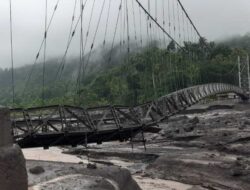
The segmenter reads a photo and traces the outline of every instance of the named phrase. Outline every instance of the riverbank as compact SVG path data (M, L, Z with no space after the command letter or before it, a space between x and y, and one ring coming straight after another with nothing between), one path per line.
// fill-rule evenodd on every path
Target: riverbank
M235 103L231 105L221 103L221 104L194 107L191 111L173 117L166 122L159 125L163 129L157 134L144 134L147 140L146 147L146 152L142 143L133 143L133 150L130 142L119 143L119 142L105 143L101 145L89 145L88 150L84 147L70 148L66 147L62 148L50 148L49 150L35 149L31 149L23 150L27 161L27 167L28 171L35 166L41 166L44 170L43 174L35 175L29 172L29 186L35 189L67 189L68 184L72 184L70 189L88 189L90 186L93 189L124 189L128 190L133 189L154 190L208 190L212 189L221 190L246 190L250 189L250 106L247 104L241 104ZM135 139L139 141L141 137L139 134ZM104 184L101 187L97 184Z

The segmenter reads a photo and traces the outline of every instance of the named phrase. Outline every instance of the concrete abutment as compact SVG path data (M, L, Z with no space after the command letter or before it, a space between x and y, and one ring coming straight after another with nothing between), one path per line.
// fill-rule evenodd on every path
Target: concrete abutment
M10 113L9 109L5 108L0 108L0 190L27 190L28 188L28 179L26 169L26 163L22 152L20 147L17 145L13 144L13 140L11 132L11 128Z

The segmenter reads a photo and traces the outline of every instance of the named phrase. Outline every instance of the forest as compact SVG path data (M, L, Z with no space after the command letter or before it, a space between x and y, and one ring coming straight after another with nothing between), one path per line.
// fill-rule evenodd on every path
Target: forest
M14 69L15 90L14 103L13 98L10 69L0 69L0 104L5 106L24 107L40 106L44 104L48 105L61 104L77 105L86 107L111 104L128 105L134 105L148 101L179 89L195 85L214 82L222 82L237 85L237 57L246 55L250 49L250 34L232 38L218 42L207 42L207 40L202 38L197 43L185 42L181 48L177 48L173 42L169 42L166 48L162 48L159 42L155 41L143 47L138 47L135 45L129 53L118 45L109 51L105 50L100 50L96 59L91 61L88 67L84 72L84 76L79 77L77 74L79 71L79 58L69 58L66 65L62 70L59 59L50 59L46 64L44 89L42 79L42 62L35 65L27 65Z

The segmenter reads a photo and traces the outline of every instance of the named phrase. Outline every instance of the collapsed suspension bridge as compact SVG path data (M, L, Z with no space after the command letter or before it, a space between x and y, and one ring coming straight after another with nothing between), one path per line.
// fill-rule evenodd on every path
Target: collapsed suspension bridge
M61 1L57 1L49 18L48 11L48 1L45 0L45 24L43 37L33 65L27 74L23 89L20 94L25 96L29 88L36 65L42 53L42 88L40 97L42 101L42 106L27 109L21 108L12 108L11 113L14 141L24 148L33 147L44 147L64 145L70 145L75 146L94 142L99 143L116 140L125 141L133 138L136 134L148 131L154 132L159 130L158 123L196 103L205 98L216 94L232 92L236 94L244 100L248 99L245 91L233 85L221 83L201 84L201 75L195 82L192 77L188 78L184 76L183 71L192 67L192 62L197 58L191 44L200 43L204 54L209 48L195 26L180 0L157 1L141 0L103 0L97 3L96 0L74 0L73 12L65 49L57 70L54 74L54 81L46 81L46 63L48 55L48 38L53 21ZM171 80L171 88L163 92L168 95L158 95L156 90L157 83L152 70L152 91L154 91L154 100L132 106L104 106L83 108L81 101L83 84L90 69L89 68L94 59L95 49L100 46L104 49L109 49L105 61L107 66L113 65L116 60L117 51L123 52L123 59L125 64L129 64L134 53L139 54L145 49L155 48L155 46L163 52L159 55L151 57L144 64L155 64L159 59L165 64L166 74L163 78L169 75L174 76ZM75 94L76 105L72 106L66 105L46 105L45 87L47 83L52 83L55 87L61 79L67 66L67 58L74 39L79 43L79 63L70 84L74 84L72 88ZM15 84L14 59L12 25L13 18L12 13L12 0L10 0L10 25L12 69L12 85L13 107L16 101L17 91ZM165 89L166 83L160 82L160 88ZM176 66L181 62L181 67Z
M248 96L241 89L231 85L218 83L201 85L180 90L162 97L154 101L132 107L120 106L104 106L85 109L81 107L71 106L62 106L58 105L41 107L26 109L13 109L11 110L13 121L13 129L15 141L23 148L36 147L42 147L47 148L51 146L68 145L76 146L91 143L99 143L111 141L125 141L132 138L137 134L141 132L143 138L143 132L158 132L159 130L157 123L167 119L167 118L180 112L192 105L207 97L212 96L216 94L232 92L240 96L243 100L247 100Z

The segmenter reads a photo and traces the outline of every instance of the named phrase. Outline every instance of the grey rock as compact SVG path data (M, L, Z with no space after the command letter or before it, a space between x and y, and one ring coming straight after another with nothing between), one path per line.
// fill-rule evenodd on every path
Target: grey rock
M245 116L249 118L250 118L250 110L248 110L245 112Z
M235 168L230 171L230 172L232 176L237 177L243 176L244 174L243 170L239 168Z
M29 171L30 173L35 175L39 175L45 172L44 168L40 166L36 166L34 167L29 169Z
M249 120L245 120L244 123L244 125L250 125L250 121Z
M189 120L189 123L198 124L200 122L198 117L194 117L194 118Z
M97 168L96 164L91 164L90 162L87 166L87 168L92 169L97 169Z

